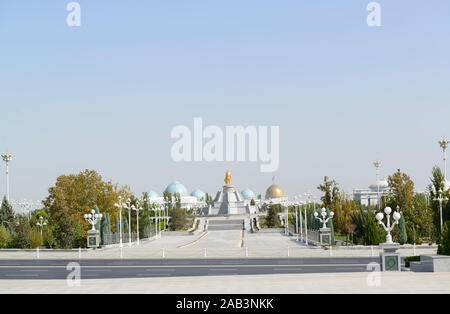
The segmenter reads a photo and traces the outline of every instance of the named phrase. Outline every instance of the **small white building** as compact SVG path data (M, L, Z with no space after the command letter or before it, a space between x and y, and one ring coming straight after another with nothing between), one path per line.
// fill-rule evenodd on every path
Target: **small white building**
M178 194L180 195L181 207L188 210L193 209L199 209L203 208L206 204L205 199L205 193L198 189L194 190L190 195L188 195L186 187L178 181L175 181L167 186L165 190L173 195ZM159 206L163 206L165 204L164 197L153 191L149 191L148 194L149 201L151 204L155 204Z
M381 179L383 180L378 180L367 188L353 189L353 197L354 201L359 201L362 205L371 206L378 206L379 202L383 196L387 196L389 194L390 190L388 183L386 179Z

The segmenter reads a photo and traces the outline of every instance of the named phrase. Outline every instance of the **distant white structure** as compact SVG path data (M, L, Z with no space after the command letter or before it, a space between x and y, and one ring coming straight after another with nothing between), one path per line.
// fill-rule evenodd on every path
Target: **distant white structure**
M446 155L446 151L450 142L449 140L448 140L444 137L442 140L438 141L438 143L442 149L443 153L444 172L444 190L446 190L450 189L450 183L447 179L447 174Z
M9 195L9 163L12 161L13 157L12 155L7 152L6 153L6 154L1 155L1 156L3 160L6 164L6 197L8 201L10 200Z
M377 161L373 163L376 169L376 182L367 188L361 188L353 190L353 200L358 201L363 205L370 206L378 206L381 202L381 198L389 194L390 190L388 183L386 179L379 179L379 169L381 165L381 161Z
M167 186L165 190L173 195L178 194L180 195L181 207L188 210L197 208L198 209L203 208L206 204L206 194L202 191L198 189L194 190L190 195L188 195L186 187L178 181L175 181ZM154 203L159 206L163 206L165 202L164 197L153 191L149 191L148 194L149 201L152 205Z

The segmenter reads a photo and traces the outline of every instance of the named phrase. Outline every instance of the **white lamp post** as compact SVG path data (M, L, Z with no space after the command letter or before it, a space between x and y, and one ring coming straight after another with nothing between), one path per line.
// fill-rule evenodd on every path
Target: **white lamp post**
M282 207L284 204L285 208L285 235L288 235L288 224L289 222L288 217L289 219L288 214L289 216L288 212L289 204L284 200L282 200L281 203Z
M1 155L1 156L3 160L6 164L6 191L7 189L6 197L9 202L9 162L11 162L13 157L12 155L7 152L5 154Z
M332 241L331 228L327 228L326 224L329 220L333 218L334 214L333 210L332 212L331 210L329 214L327 214L327 210L324 208L321 209L321 216L322 218L319 217L319 213L318 212L314 212L314 217L320 221L323 225L323 227L319 229L320 235L320 242L322 245L326 243L330 244L330 249L332 244ZM326 241L323 239L327 239ZM331 255L331 250L330 253Z
M376 169L376 179L377 189L377 193L378 201L377 199L378 205L377 203L379 209L381 205L380 195L380 191L379 176L379 169L381 165L381 163L380 161L376 161L373 163Z
M308 236L307 219L307 208L310 203L311 205L311 198L313 201L313 210L315 210L315 201L312 194L308 192L303 194L306 199L306 205L304 209L305 217L305 244L308 245Z
M447 149L450 142L450 141L444 138L442 140L438 141L438 143L442 149L443 151L444 170L444 182L446 182L446 173L447 169L446 164L446 149Z
M139 245L139 211L143 209L142 208L139 203L139 201L136 201L136 206L134 205L131 206L132 210L134 210L136 211L137 225L137 245Z
M92 228L91 230L96 231L95 226L102 217L103 215L99 213L100 214L96 214L96 211L93 209L92 209L90 214L86 214L84 215L84 219L88 221L91 224Z
M438 197L434 198L434 201L438 201L440 206L440 230L442 234L443 226L443 219L442 208L442 204L443 202L448 200L448 198L444 196L442 191L441 189L438 193Z
M396 252L399 247L398 243L392 243L392 237L390 233L393 229L396 224L398 224L401 217L399 210L399 206L397 206L397 210L393 214L394 223L391 225L390 219L390 215L392 211L390 207L386 207L384 210L387 218L386 226L382 221L384 217L382 212L376 213L376 220L378 220L378 224L381 224L387 233L386 238L386 242L379 245L383 252L380 252L380 256L382 263L382 271L401 271L401 265L400 254Z
M158 239L159 239L160 235L159 232L160 226L159 219L159 205L157 204L155 204L154 212L155 212L154 218L155 224L155 238Z
M397 205L397 209L398 210L393 213L394 222L391 226L390 219L390 215L392 211L391 207L386 207L384 210L385 213L387 218L387 224L385 225L383 221L382 221L384 217L383 213L380 212L376 214L376 218L378 222L378 224L382 225L385 231L387 231L386 239L386 243L388 244L392 244L392 237L390 233L393 229L395 225L399 223L399 219L401 218L401 215L399 211L398 212L399 208Z
M327 228L326 223L334 216L334 212L332 211L331 210L327 219L327 213L325 208L322 208L321 213L322 218L318 217L320 215L316 212L314 212L314 217L320 221L323 225L323 228Z
M129 239L129 246L132 246L131 226L131 200L129 197L126 202L126 203L123 204L123 208L127 209L128 211L128 217Z
M41 227L40 228L41 238L43 234L43 226L47 225L47 220L46 222L42 216L39 217L39 222L37 222L37 226Z
M119 199L119 203L116 203L113 205L119 209L119 244L121 249L123 245L122 238L122 209L124 205L124 204L122 201L122 196L119 196L118 199Z
M304 203L303 201L299 201L299 216L300 232L300 241L303 242L303 225L302 218L303 216L302 211L302 207Z
M299 231L298 214L298 204L299 206L298 202L294 202L294 204L296 212L296 217L295 215L296 223L296 240L298 243L299 239ZM296 200L296 197L295 198Z

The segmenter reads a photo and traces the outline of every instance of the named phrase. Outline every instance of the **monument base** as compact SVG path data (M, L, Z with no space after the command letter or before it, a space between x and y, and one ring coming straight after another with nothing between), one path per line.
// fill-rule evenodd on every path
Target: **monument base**
M380 249L382 249L382 252L380 254L380 258L381 270L384 271L401 271L401 263L400 254L396 252L399 248L401 246L397 243L384 243L380 244Z
M211 206L207 210L207 214L212 215L240 215L250 213L251 210L249 205L247 205L243 197L240 192L236 190L235 185L227 184L223 186L222 191L217 192L215 199Z
M320 244L323 245L331 245L331 229L329 228L321 228L319 229L320 233Z
M87 247L89 248L94 247L92 248L96 248L100 246L100 242L99 231L97 230L90 230L86 233L88 233L87 240Z

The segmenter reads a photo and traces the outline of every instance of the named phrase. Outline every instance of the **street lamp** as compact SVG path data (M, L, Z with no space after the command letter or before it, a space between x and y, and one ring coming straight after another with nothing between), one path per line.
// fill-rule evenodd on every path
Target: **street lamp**
M137 225L137 245L139 245L139 210L142 210L142 208L139 203L139 201L136 201L136 206L134 205L131 206L131 209L136 211Z
M323 228L327 228L326 224L329 220L333 218L334 214L333 210L332 212L331 210L328 218L326 218L327 216L326 208L322 208L321 210L321 214L322 218L318 217L319 215L319 213L318 212L314 212L314 217L320 221L323 225Z
M127 209L129 218L128 216L129 239L129 246L132 246L131 226L131 200L129 197L126 202L126 203L123 204L123 208Z
M283 204L285 207L285 235L288 235L288 231L289 217L289 212L288 214L289 209L289 205L287 201L282 199L280 203L283 208Z
M438 141L438 143L442 149L443 151L444 170L444 180L446 183L446 169L447 171L446 162L446 149L447 149L450 142L449 140L445 139L445 136L442 140Z
M160 214L159 208L159 204L155 203L155 208L153 208L154 212L155 230L155 238L158 239L160 238L160 223L159 212Z
M103 215L99 213L100 214L96 214L96 211L93 209L92 209L90 214L86 214L84 215L84 219L88 221L92 226L92 229L90 230L96 231L95 226L102 217Z
M44 221L44 219L41 215L39 218L39 222L37 222L37 226L41 227L40 228L41 237L42 237L43 231L43 226L47 225L47 221Z
M443 226L443 222L442 205L443 201L447 201L448 199L448 198L444 196L442 190L439 190L438 195L438 197L434 198L434 201L438 201L440 206L440 230L442 234Z
M119 203L116 203L113 205L119 209L119 236L120 242L119 240L120 246L121 249L123 245L122 238L122 208L124 207L124 203L122 201L122 196L119 196L118 199L119 199Z
M20 206L22 215L23 214L25 214L29 217L27 218L31 218L31 214L32 210L37 208L37 207L42 204L40 202L36 202L29 200L22 200L18 201L15 201L11 202L11 205L16 205Z
M305 223L305 244L308 245L308 235L307 218L307 208L310 203L311 203L311 198L314 196L310 193L304 193L303 195L305 196L306 200L306 206L304 207ZM313 197L313 210L315 210L315 200Z
M1 155L1 156L3 160L6 164L6 187L7 191L6 195L8 202L9 200L9 162L11 162L13 157L12 155L7 152L5 154Z
M390 219L390 215L392 211L391 207L386 207L384 210L385 213L387 218L387 224L386 226L382 220L383 220L384 216L382 212L380 212L376 214L376 218L378 222L378 224L381 224L384 229L387 233L386 238L386 243L390 244L394 243L392 241L392 237L390 233L393 229L395 225L399 223L399 219L401 218L401 215L399 211L399 207L397 205L397 209L398 210L393 213L394 222L391 226Z
M381 165L381 161L378 161L378 160L373 163L376 169L376 179L377 189L377 193L378 201L377 199L378 205L377 203L379 209L381 204L380 195L379 173L379 169Z

